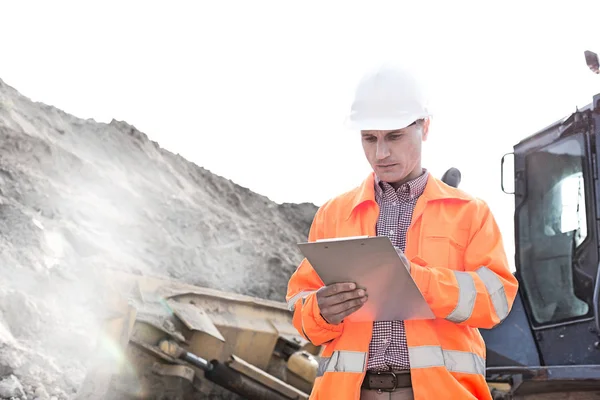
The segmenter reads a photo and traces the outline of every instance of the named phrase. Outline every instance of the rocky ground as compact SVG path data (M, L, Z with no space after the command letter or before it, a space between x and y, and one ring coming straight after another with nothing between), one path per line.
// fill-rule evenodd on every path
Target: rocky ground
M313 204L277 204L164 150L136 128L124 122L113 121L109 124L76 118L53 107L31 101L0 80L0 399L70 399L84 377L97 332L98 316L102 303L98 271L109 268L144 274L165 276L198 285L283 301L287 280L301 259L295 243L305 240L316 208Z

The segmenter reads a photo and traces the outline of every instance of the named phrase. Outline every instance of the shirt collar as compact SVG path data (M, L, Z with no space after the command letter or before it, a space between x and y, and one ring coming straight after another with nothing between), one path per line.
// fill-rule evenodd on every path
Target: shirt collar
M359 206L366 202L371 202L376 205L375 195L376 179L374 172L372 170L361 184L344 196L344 201L347 207L347 212L346 219L349 219ZM426 202L445 199L457 199L465 201L469 201L474 198L458 189L450 187L429 173L427 173L425 178L427 183L421 197Z
M399 187L396 193L404 192L405 193L409 192L409 197L413 199L422 195L424 191L427 184L428 178L429 173L427 169L423 168L421 175L416 178L405 183ZM380 197L383 196L384 192L390 190L394 190L390 184L383 181L375 174L375 194Z

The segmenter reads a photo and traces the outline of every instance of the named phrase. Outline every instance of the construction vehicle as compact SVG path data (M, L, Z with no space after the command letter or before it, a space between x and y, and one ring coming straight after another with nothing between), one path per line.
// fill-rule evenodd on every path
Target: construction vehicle
M481 330L487 349L487 380L494 400L577 399L600 398L600 258L600 183L598 169L600 157L600 93L589 105L514 145L514 192L508 192L504 185L504 155L501 162L503 191L515 195L515 274L521 284L511 312L503 323L491 330ZM105 330L101 335L95 361L81 387L76 399L194 399L198 398L291 399L308 399L317 371L320 348L304 340L292 325L292 316L285 304L149 277L112 272L107 277L116 291L104 298L113 301ZM461 180L460 171L451 167L441 179L456 188ZM598 55L586 51L586 61L592 72L599 73Z
M600 220L600 183L599 179L600 145L600 94L595 94L590 104L516 144L511 152L502 157L501 166L503 171L507 155L512 155L514 166L514 190L507 191L502 172L502 191L514 194L515 269L520 288L510 314L502 324L491 330L481 330L487 349L487 379L495 399L600 399L600 282L599 278ZM586 50L585 58L589 68L596 74L600 73L598 55Z

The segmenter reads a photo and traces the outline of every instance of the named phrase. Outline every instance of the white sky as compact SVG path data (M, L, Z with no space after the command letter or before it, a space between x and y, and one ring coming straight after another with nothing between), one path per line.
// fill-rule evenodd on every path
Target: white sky
M500 190L500 159L518 141L591 101L592 94L600 92L600 78L587 69L583 55L585 48L600 51L600 1L570 1L554 7L543 1L468 2L464 1L441 2L361 1L186 1L0 1L0 79L34 100L50 104L77 116L108 123L112 118L129 122L169 150L239 184L279 202L313 202L317 205L359 183L370 170L361 151L359 135L343 128L355 82L364 67L384 58L403 57L421 66L429 76L437 111L424 155L424 166L439 177L450 165L462 169L462 188L487 200L499 220L512 259L513 198Z

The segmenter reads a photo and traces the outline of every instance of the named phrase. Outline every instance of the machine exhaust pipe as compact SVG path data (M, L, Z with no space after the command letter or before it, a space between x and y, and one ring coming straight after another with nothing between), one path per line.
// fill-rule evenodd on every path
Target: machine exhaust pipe
M210 363L212 367L209 371L205 371L205 377L209 380L216 384L250 400L290 400L290 398L250 378L226 365L215 360Z

